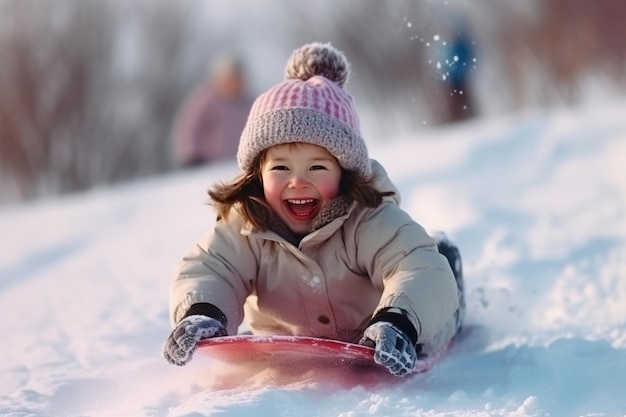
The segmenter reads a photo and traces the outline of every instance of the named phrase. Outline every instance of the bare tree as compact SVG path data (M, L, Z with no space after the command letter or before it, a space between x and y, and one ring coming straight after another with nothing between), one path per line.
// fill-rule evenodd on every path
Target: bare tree
M180 64L178 55L183 48L183 14L163 2L136 3L133 10L124 9L128 4L103 1L57 0L53 3L30 0L5 0L2 4L7 30L0 34L0 165L4 184L11 180L17 183L18 198L25 199L47 194L80 190L96 185L162 172L169 169L169 127L179 99L183 92L177 80ZM133 50L124 50L126 39L119 36L130 26L142 44ZM124 61L129 56L137 61L133 73L124 72Z
M23 198L35 197L44 189L64 191L85 188L92 180L92 175L86 175L82 156L87 155L94 136L84 134L90 130L89 125L96 112L97 96L110 61L110 39L114 29L106 24L108 9L103 3L60 1L54 3L29 1L7 1L3 5L12 23L12 28L1 38L0 117L0 142L4 169L11 170L18 180Z

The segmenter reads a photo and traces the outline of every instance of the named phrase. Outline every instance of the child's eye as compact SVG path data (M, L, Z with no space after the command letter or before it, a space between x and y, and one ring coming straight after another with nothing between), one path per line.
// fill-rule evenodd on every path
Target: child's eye
M284 165L276 165L271 168L271 170L275 170L282 171L288 170L288 167Z
M326 170L326 167L322 165L313 165L315 166L311 166L310 170Z

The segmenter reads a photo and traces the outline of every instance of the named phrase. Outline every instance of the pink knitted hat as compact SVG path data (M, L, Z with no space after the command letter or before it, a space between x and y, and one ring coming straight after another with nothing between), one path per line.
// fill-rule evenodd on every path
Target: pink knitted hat
M312 144L324 147L335 157L343 168L359 173L364 178L369 178L371 174L371 167L366 145L360 133L359 121L354 105L352 97L342 88L348 78L350 66L344 55L329 44L313 43L303 46L292 53L285 69L285 81L271 88L257 98L252 107L245 127L241 136L237 157L240 169L249 171L260 153L271 146L295 142Z

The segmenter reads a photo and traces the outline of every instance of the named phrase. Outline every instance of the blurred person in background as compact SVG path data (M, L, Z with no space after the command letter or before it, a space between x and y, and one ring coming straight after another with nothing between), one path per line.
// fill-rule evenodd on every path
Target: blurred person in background
M471 73L474 67L475 56L473 42L470 37L466 24L461 24L454 31L445 51L445 55L446 71L443 80L445 84L446 104L446 108L447 114L446 121L451 122L464 120L475 116L476 110L474 107L472 86L471 85Z
M191 92L183 104L176 120L173 134L174 148L177 164L184 167L198 166L212 162L233 159L236 154L240 136L246 121L252 102L246 91L246 81L242 64L234 55L223 55L216 60L205 80Z

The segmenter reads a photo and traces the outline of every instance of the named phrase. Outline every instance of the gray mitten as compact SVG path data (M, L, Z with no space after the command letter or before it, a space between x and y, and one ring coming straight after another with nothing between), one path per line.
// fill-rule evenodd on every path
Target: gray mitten
M363 345L373 347L375 350L374 358L375 362L387 368L394 376L404 376L410 373L414 368L416 362L417 356L415 348L407 335L392 324L384 321L380 321L371 325L365 330L364 335L360 342Z
M190 361L197 346L197 342L204 339L221 336L227 336L227 332L222 323L215 319L204 315L191 315L180 321L176 327L171 333L163 345L163 354L166 360L173 365L182 366L186 364Z

